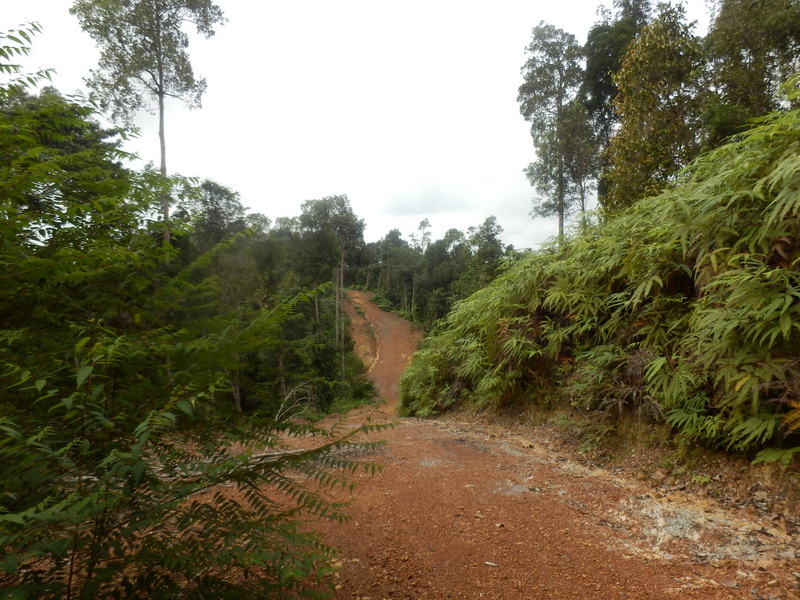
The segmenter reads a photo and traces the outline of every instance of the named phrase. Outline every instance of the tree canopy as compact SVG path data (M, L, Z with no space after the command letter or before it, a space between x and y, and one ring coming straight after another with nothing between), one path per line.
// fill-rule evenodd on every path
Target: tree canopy
M655 195L698 153L700 146L699 72L702 62L700 43L685 20L682 6L662 5L656 18L642 29L639 35L630 45L614 78L619 91L614 104L621 123L609 146L609 189L603 205L608 209L618 209L645 197Z
M82 28L93 38L100 50L100 58L98 67L87 82L104 110L109 110L112 116L130 125L138 109L151 107L155 103L159 120L160 170L164 178L167 174L165 124L164 119L166 97L182 100L191 108L199 107L206 88L205 79L195 77L187 50L189 39L183 28L186 24L192 25L199 34L210 37L215 33L215 26L224 22L224 16L220 8L210 0L106 0L99 2L92 0L75 0L70 12L77 17ZM162 198L165 241L169 241L169 197L165 194Z
M557 215L559 224L559 236L563 236L565 215L573 197L568 193L569 177L565 147L569 142L566 132L574 127L567 121L583 117L583 113L567 112L567 105L576 97L581 81L580 55L581 49L573 35L542 22L533 30L532 40L526 49L529 56L522 70L524 82L519 89L518 101L522 115L531 123L531 133L537 153L537 162L526 170L529 179L539 192L547 195L537 206L535 213L544 216Z

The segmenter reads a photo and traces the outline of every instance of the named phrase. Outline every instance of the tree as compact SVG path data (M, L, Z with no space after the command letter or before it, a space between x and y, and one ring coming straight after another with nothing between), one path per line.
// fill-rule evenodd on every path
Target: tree
M0 48L0 74L4 76L5 82L0 87L0 101L10 96L18 95L45 81L49 81L54 69L44 69L34 73L22 73L21 68L15 61L21 57L30 55L32 37L42 32L41 26L37 23L32 23L0 34L0 38L3 42L7 40L12 43L4 43Z
M205 180L198 186L191 186L186 191L185 197L180 203L174 217L192 221L193 226L191 236L195 247L201 252L207 251L230 235L244 230L247 225L246 209L241 203L240 195L229 188L211 180Z
M581 90L581 97L595 125L604 147L608 144L616 118L613 105L617 92L617 88L613 80L613 74L619 70L620 64L629 44L645 24L649 10L649 0L638 0L634 2L617 3L617 13L613 21L609 12L603 21L595 24L589 32L583 50L586 62Z
M528 167L538 173L536 180L544 183L541 189L546 189L551 193L546 205L553 208L546 213L558 215L560 236L564 234L564 217L567 210L567 170L564 156L561 151L561 146L565 141L565 106L576 96L582 76L580 64L580 47L573 35L541 22L533 31L532 41L526 49L529 57L522 69L524 82L519 89L518 100L521 112L525 119L531 123L531 133L540 167Z
M430 222L427 218L419 223L418 230L420 233L419 237L412 233L410 237L415 248L418 249L421 254L424 254L426 249L431 244L431 234L429 230L430 226Z
M101 108L111 109L113 117L129 123L138 110L156 101L159 120L160 171L163 178L167 175L164 115L166 97L182 100L191 108L199 107L207 84L204 79L196 79L187 53L188 37L183 30L184 24L191 23L199 33L208 38L214 35L214 26L224 22L223 12L210 0L87 0L75 0L70 12L77 17L82 28L94 39L100 50L99 69L94 71L87 83L99 99ZM162 192L162 211L164 222L164 240L169 243L169 193Z
M377 242L375 260L378 265L377 281L376 286L379 291L392 301L396 301L395 289L397 285L396 271L398 270L394 260L397 248L410 249L409 243L403 239L402 233L397 229L391 229L383 239Z
M612 17L611 11L605 11L602 20L594 25L588 33L583 52L585 59L585 69L580 91L580 98L589 114L593 127L597 148L596 168L599 172L598 196L605 195L607 186L603 174L607 169L607 151L613 131L619 120L613 104L618 91L612 76L619 70L622 58L627 50L628 46L647 21L650 10L650 0L620 0L615 2L616 12Z
M600 166L600 141L593 128L587 111L583 103L578 100L574 100L565 107L563 126L564 141L562 145L562 149L569 185L570 196L568 205L577 205L578 209L583 216L587 209L587 196L593 185L592 181L597 177Z
M422 256L417 248L413 248L407 245L397 245L389 248L388 253L388 263L391 270L392 284L389 289L390 297L398 306L403 311L412 316L417 308L417 283L422 261Z
M16 209L32 225L26 235L35 243L54 244L56 238L70 238L77 244L77 238L84 229L75 227L71 219L80 218L86 227L97 217L97 209L87 209L76 212L76 208L105 196L123 193L130 185L129 174L119 163L127 155L118 149L122 138L119 131L104 129L88 117L92 110L66 99L53 87L44 87L38 96L31 95L19 87L0 97L0 116L17 132L26 131L26 136L0 149L0 159L5 165L4 178L6 185L14 184Z
M304 202L301 207L300 225L313 235L332 237L338 247L338 260L339 266L335 282L336 306L336 342L341 351L342 367L342 377L344 378L345 337L344 320L342 312L345 277L345 269L348 258L355 255L356 251L364 245L363 234L365 223L355 215L346 195L338 195L316 200L309 200Z
M541 136L537 149L537 161L529 165L524 171L527 177L539 196L533 203L532 216L548 217L556 215L562 216L560 234L563 235L563 219L577 208L581 214L585 213L587 206L587 195L592 186L592 181L597 175L599 166L598 153L598 139L594 132L587 112L584 106L578 99L570 101L564 108L559 128L563 137L559 140L555 129L546 132ZM561 196L563 201L559 201L558 178L554 177L560 167L563 171Z
M603 208L615 210L626 207L643 197L656 195L677 172L696 156L700 147L698 132L700 128L698 71L703 61L698 39L692 33L692 25L685 22L685 9L681 6L661 5L659 14L653 22L643 28L640 34L631 44L614 79L619 91L614 104L620 119L620 125L609 146L608 194L603 199Z
M425 325L430 326L437 320L446 316L455 301L460 298L455 289L457 281L468 268L471 257L471 249L465 239L464 233L451 227L445 234L443 238L431 243L425 250L422 273L418 288L417 314L422 318Z
M709 137L709 146L716 146L732 135L745 129L751 120L779 107L778 87L798 68L798 56L800 52L800 4L795 0L764 0L757 2L746 0L718 0L714 19L706 39L706 47L708 55L709 93L704 110L704 118Z
M471 250L471 256L466 269L460 276L457 286L460 296L465 298L474 292L486 286L497 276L501 258L505 255L505 250L499 236L504 231L493 215L486 218L479 227L469 227L467 241Z

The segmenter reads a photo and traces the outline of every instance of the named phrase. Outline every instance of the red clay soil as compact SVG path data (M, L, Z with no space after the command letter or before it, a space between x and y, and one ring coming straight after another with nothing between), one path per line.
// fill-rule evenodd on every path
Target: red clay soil
M730 510L706 496L663 486L589 464L559 446L546 428L488 422L466 416L426 420L404 418L380 436L387 443L370 459L384 467L375 477L361 476L349 510L352 520L344 524L320 523L314 526L324 533L326 542L340 549L340 569L336 576L337 598L376 600L393 598L444 599L574 600L699 598L706 599L800 599L800 565L796 557L798 536L786 519L749 505ZM380 311L364 292L348 292L358 310L350 309L356 343L387 406L377 420L391 419L398 401L396 381L421 338L404 319ZM363 408L348 416L352 420L364 419L368 409Z

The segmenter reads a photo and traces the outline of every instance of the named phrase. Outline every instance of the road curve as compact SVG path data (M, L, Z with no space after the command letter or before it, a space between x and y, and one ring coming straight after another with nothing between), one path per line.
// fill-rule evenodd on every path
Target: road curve
M385 401L389 410L395 413L399 402L397 383L422 338L421 332L413 327L408 321L396 315L385 312L369 300L375 293L351 290L347 292L351 302L344 304L351 320L351 335L353 336L357 352L367 367L371 378L375 384L380 398Z

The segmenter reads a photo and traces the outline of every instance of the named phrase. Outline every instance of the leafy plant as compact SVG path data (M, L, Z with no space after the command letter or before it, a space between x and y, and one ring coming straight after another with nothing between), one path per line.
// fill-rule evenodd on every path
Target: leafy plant
M692 483L701 484L705 485L711 482L712 478L707 475L694 475L691 479Z

